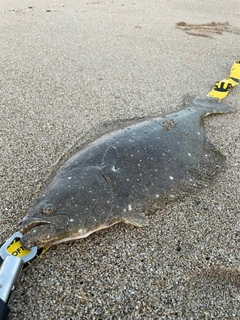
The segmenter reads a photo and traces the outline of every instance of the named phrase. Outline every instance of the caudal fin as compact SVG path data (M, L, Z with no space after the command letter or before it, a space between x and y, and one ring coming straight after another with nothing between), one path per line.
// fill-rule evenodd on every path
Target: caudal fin
M199 108L199 107L205 111L206 113L206 115L216 113L225 113L232 112L236 110L236 108L227 105L221 102L219 102L219 100L215 98L205 97L201 97L197 96L194 100L194 105Z

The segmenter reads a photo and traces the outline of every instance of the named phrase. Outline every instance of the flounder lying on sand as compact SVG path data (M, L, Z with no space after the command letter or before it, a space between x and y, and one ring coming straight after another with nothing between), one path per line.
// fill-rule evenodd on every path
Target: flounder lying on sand
M23 235L21 242L26 247L52 245L71 240L85 237L98 230L109 227L119 222L129 223L139 227L147 224L147 218L144 214L144 209L155 203L159 208L163 208L166 203L178 200L183 198L213 184L224 168L225 158L206 138L203 125L203 118L209 114L231 112L230 108L214 99L208 98L196 98L193 104L180 111L162 117L158 117L136 123L125 128L105 135L98 139L70 158L60 169L54 178L35 201L27 216L23 220L20 225Z

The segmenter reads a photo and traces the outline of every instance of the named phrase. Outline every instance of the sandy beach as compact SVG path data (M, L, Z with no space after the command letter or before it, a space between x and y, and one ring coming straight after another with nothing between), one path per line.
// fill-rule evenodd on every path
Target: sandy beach
M59 166L59 159L66 157L71 149L93 139L119 120L157 116L181 109L186 97L205 96L211 89L215 81L228 77L233 62L240 59L240 21L239 0L222 1L156 0L143 1L99 0L40 1L32 0L7 1L0 0L0 173L0 243L4 241L18 229L18 223L27 213L33 199L39 194L51 172ZM113 319L240 319L240 111L240 85L231 91L224 102L239 111L205 118L205 126L208 139L226 156L227 168L220 182L212 188L167 207L151 216L149 226L141 228L120 224L93 234L87 238L53 247L43 255L22 274L17 284L13 298L9 305L11 309L9 319L94 319L98 320Z

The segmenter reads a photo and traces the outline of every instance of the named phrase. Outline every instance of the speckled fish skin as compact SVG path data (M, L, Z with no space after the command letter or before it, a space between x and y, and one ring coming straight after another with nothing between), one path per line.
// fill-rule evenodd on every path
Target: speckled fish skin
M94 232L122 221L137 226L145 226L149 220L143 213L146 208L155 202L158 208L163 209L166 203L184 198L186 195L194 193L213 184L224 168L225 157L208 142L204 133L203 118L208 114L231 112L230 108L214 99L208 98L196 98L193 104L177 112L165 116L139 122L117 131L105 135L93 142L69 159L35 201L27 216L20 222L20 231L24 234L21 241L25 247L53 245L62 242L85 237Z

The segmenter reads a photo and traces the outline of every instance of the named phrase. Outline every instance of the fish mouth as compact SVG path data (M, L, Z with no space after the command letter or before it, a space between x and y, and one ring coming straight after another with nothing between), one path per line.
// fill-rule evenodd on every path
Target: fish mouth
M57 213L59 214L55 214L50 217L46 218L33 217L29 216L24 217L22 221L20 221L19 225L21 234L24 234L33 229L34 228L45 225L54 225L59 228L63 229L67 227L69 222L69 218L68 214L64 213Z
M24 226L21 226L20 231L22 234L26 234L29 231L35 228L43 225L48 225L53 223L51 222L35 221L33 221L28 223Z
M46 219L36 218L27 216L21 221L19 226L19 230L23 235L20 241L23 246L28 249L34 246L42 247L59 239L64 237L69 223L69 216L66 214L57 214Z

